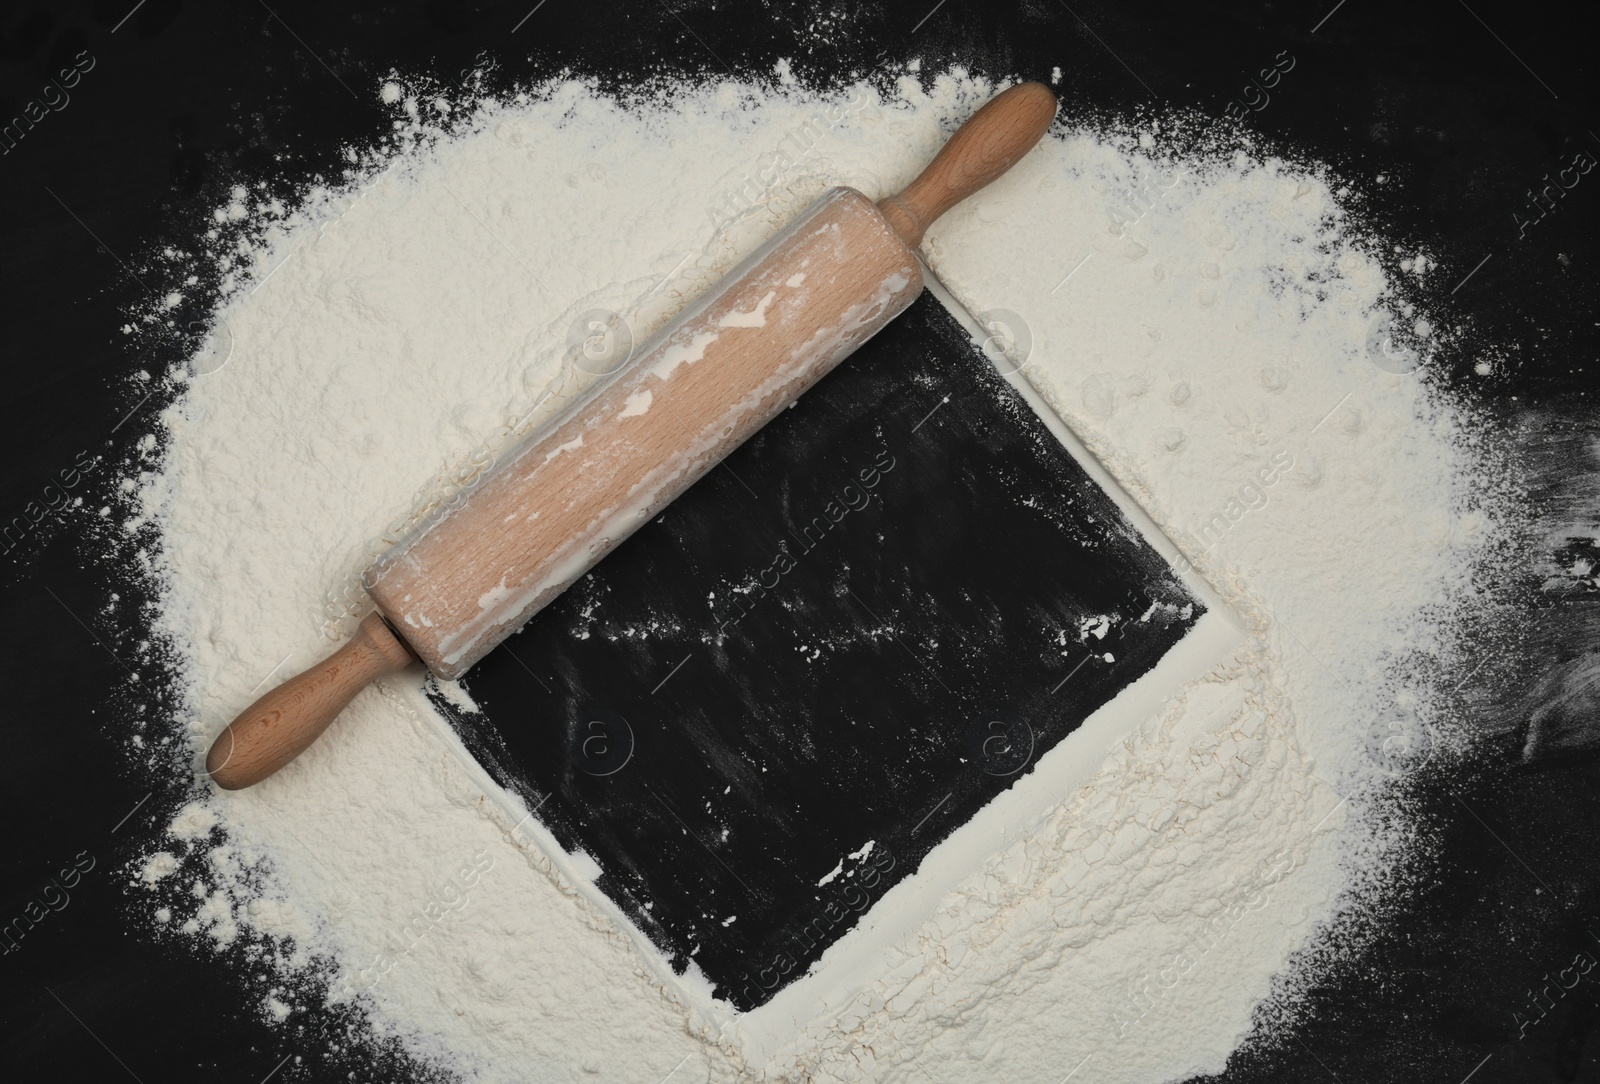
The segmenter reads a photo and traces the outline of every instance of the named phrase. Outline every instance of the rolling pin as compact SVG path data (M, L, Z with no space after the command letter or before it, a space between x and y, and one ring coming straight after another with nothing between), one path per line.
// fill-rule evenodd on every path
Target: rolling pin
M1056 100L1048 87L1032 81L1005 90L970 117L908 188L875 204L853 188L835 187L675 318L619 372L589 389L556 420L532 434L481 475L476 486L417 526L365 572L362 583L375 606L350 641L328 659L261 696L222 731L209 750L206 770L223 789L248 788L304 752L366 684L419 661L444 680L458 677L912 303L925 286L917 249L933 220L1004 173L1041 139L1055 118Z

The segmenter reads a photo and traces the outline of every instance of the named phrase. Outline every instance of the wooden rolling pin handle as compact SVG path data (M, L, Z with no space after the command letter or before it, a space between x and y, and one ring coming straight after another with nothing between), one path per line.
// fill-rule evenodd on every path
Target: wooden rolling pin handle
M913 250L919 246L928 227L944 212L998 178L1020 160L1048 131L1056 115L1057 103L1053 91L1039 82L1026 82L1005 90L982 107L955 132L921 174L901 192L880 201L878 207L902 241Z
M363 620L353 638L326 660L266 693L236 718L215 740L207 755L207 771L219 786L231 790L247 788L279 770L311 745L361 690L379 677L402 670L413 661L413 655L376 612Z

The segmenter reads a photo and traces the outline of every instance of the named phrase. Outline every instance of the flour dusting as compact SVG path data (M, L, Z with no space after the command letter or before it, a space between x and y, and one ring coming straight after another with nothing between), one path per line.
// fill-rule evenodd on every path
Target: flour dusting
M1194 119L1083 124L1069 117L1008 175L934 224L924 245L929 264L974 314L1007 332L1009 358L1240 614L1250 647L1145 723L1086 786L983 866L898 948L835 1021L796 1024L793 1042L767 1063L749 1065L736 1031L699 1017L585 898L531 834L502 817L462 762L454 733L413 674L366 691L309 754L255 789L224 794L201 782L132 874L155 928L202 951L236 952L268 1018L292 1029L310 1005L352 1010L365 1028L445 1075L490 1080L1061 1081L1162 1081L1220 1069L1258 1023L1290 1019L1313 964L1354 944L1348 915L1402 891L1408 859L1401 831L1407 781L1461 750L1447 711L1465 637L1491 616L1474 577L1502 539L1506 500L1482 464L1498 454L1466 409L1430 380L1432 359L1466 348L1425 311L1437 266L1423 253L1391 267L1344 185L1324 167L1208 143ZM499 453L593 384L570 330L600 322L642 341L834 184L879 197L903 187L994 87L963 72L905 73L818 93L780 67L781 91L737 84L671 86L621 103L581 80L555 80L502 100L460 101L397 77L372 91L394 114L388 139L349 151L350 175L288 207L242 184L171 275L206 269L222 294L208 337L186 370L170 377L147 468L128 481L127 526L158 525L160 550L132 555L161 590L155 629L171 653L180 710L165 733L199 754L264 683L312 664L364 613L359 574L408 528L470 486ZM670 354L655 375L664 381L705 353L699 341ZM729 323L759 329L767 302ZM471 696L450 684L445 702L471 712Z

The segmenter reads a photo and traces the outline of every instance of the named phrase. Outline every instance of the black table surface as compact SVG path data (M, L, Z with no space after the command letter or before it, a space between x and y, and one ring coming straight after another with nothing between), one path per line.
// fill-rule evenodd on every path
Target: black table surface
M1599 748L1594 688L1597 594L1577 577L1550 574L1593 556L1591 539L1600 513L1593 398L1600 177L1581 174L1550 198L1539 193L1581 154L1600 161L1593 39L1583 8L1451 3L1190 4L895 2L847 8L822 41L808 34L813 5L686 2L595 3L189 4L167 0L8 5L0 14L0 123L20 113L75 59L82 75L23 138L0 141L0 308L6 393L0 524L9 524L80 459L102 459L79 483L85 507L32 524L0 562L0 657L7 679L0 911L8 922L76 862L69 899L0 960L0 1064L30 1077L172 1079L421 1079L425 1072L390 1045L349 1038L339 1013L314 1011L292 1034L263 1024L232 960L153 940L131 921L127 871L183 794L178 781L149 779L126 762L117 736L129 712L163 710L158 692L134 703L120 693L137 618L101 615L116 572L97 564L87 519L138 436L127 376L178 359L129 350L118 328L146 290L135 260L247 177L287 190L318 173L337 177L343 145L381 133L386 120L373 88L390 69L452 80L488 61L492 85L573 69L622 86L671 72L723 72L766 80L779 56L818 82L920 56L926 73L957 63L990 75L1046 78L1060 66L1063 110L1124 113L1177 106L1218 118L1240 113L1239 132L1331 164L1368 195L1364 213L1400 246L1434 252L1459 288L1429 300L1474 342L1502 348L1490 376L1472 373L1473 349L1454 351L1430 377L1458 389L1518 455L1536 525L1522 551L1507 555L1500 586L1526 610L1526 627L1484 642L1484 668L1461 689L1461 726L1477 736L1473 756L1421 780L1411 803L1419 876L1354 956L1325 968L1295 1022L1275 1024L1229 1062L1225 1080L1600 1081L1600 973L1570 967L1581 952L1600 959ZM1296 59L1292 76L1264 91L1249 80L1285 50ZM178 323L202 319L199 298Z

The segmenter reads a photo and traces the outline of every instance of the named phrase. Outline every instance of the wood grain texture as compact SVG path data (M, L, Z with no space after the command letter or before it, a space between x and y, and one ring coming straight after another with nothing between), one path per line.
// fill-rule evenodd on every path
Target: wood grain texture
M548 430L526 441L486 473L467 499L438 513L371 567L364 582L370 595L431 670L445 678L457 677L910 304L923 289L920 265L867 197L849 188L836 188L683 313L616 376L594 390Z
M988 102L954 133L927 167L903 191L879 202L880 210L907 247L918 248L927 229L940 215L998 178L1020 160L1046 134L1056 115L1057 102L1051 89L1036 81L1013 86Z
M266 693L236 718L216 739L208 752L207 770L218 785L228 790L248 787L281 769L314 742L358 693L378 677L404 669L414 658L376 613L365 617L352 639L323 662Z

